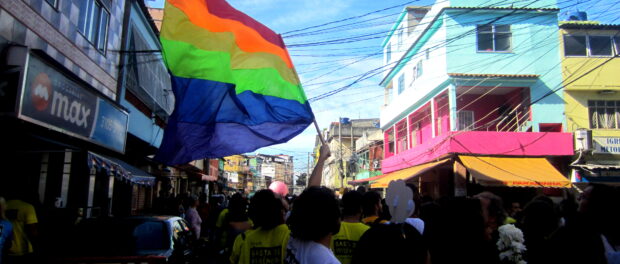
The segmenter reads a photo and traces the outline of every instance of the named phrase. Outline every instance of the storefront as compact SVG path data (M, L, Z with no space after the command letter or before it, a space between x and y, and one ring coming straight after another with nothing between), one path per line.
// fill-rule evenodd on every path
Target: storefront
M1 99L6 104L2 109L1 121L3 125L1 136L3 146L1 164L10 174L0 180L3 191L10 189L20 189L29 195L23 198L36 205L41 211L54 216L62 215L62 219L117 214L122 215L136 213L148 204L151 190L147 190L156 183L153 176L121 160L129 158L125 155L128 123L128 113L118 104L99 92L45 53L20 46L9 46L4 54L10 54L2 68L14 70L2 72L9 80Z

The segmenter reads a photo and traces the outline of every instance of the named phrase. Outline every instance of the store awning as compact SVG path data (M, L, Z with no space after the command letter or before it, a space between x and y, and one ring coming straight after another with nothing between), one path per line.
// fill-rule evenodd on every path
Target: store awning
M382 171L363 171L365 172L361 172L356 175L356 180L349 181L348 184L355 185L363 184L372 181L376 180L384 176L381 172Z
M135 184L151 186L155 185L156 178L150 174L127 163L119 159L89 152L88 155L88 163L89 167L93 167L101 168L105 169L119 177L128 181Z
M378 175L361 179L357 180L349 181L348 183L352 185L356 185L365 183L373 181L375 181L382 178L382 177L386 175L384 175L379 171L378 173L382 175L379 175Z
M547 159L538 157L537 158L529 157L501 157L473 156L459 155L460 160L470 173L480 184L490 186L529 187L571 188L571 181L558 172L555 168Z
M371 188L387 188L388 184L393 180L401 179L405 181L421 174L436 167L448 162L451 159L445 159L437 161L419 165L404 169L396 171L386 174L375 182L376 183L371 184Z

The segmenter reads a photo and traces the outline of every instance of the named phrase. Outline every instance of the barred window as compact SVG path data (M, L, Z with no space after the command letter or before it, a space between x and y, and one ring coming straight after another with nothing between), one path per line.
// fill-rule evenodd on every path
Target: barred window
M602 100L598 100L594 101L590 100L588 102L588 106L590 121L590 128L595 129L618 129L619 120L620 116L620 101Z

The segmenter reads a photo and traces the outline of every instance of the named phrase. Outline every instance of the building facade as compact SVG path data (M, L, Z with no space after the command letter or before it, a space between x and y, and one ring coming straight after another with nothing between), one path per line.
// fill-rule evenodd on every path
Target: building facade
M331 156L326 160L323 172L322 185L335 189L348 188L354 187L349 182L355 179L359 169L359 158L356 152L356 141L366 133L370 133L373 131L380 131L378 119L356 119L342 118L337 122L332 122L329 128L325 131L326 143L330 146ZM317 139L315 153L318 153L318 148L320 147L321 141Z
M617 74L620 70L620 62L616 59L620 53L620 25L607 25L592 21L563 21L560 25L560 36L562 60L562 72L566 105L567 130L575 133L575 154L572 173L572 181L577 183L598 182L620 182L620 114L618 110L620 106L620 78Z
M573 152L570 133L566 133L560 62L558 38L548 38L558 33L557 8L554 0L538 1L534 3L493 1L473 1L453 0L438 2L431 7L409 7L405 9L383 43L385 64L390 66L381 83L385 91L385 103L381 112L381 127L384 132L384 158L381 171L391 177L402 178L419 183L423 193L433 196L466 195L468 183L496 186L566 187L566 181L562 179L564 171L558 171ZM519 167L533 157L556 178L553 184L546 184L531 171L510 172L503 178L496 172L479 173L475 166L482 160L479 156L490 158L485 164L493 162L510 162ZM385 188L387 182L371 186ZM522 181L509 177L518 174Z

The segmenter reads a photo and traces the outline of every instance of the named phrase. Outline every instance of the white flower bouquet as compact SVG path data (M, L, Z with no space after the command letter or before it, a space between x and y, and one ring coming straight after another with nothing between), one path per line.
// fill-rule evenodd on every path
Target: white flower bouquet
M502 263L506 263L525 264L527 263L523 258L526 248L524 244L524 237L522 231L518 228L511 224L507 224L499 227L499 239L497 242L497 244L500 254L499 256Z

